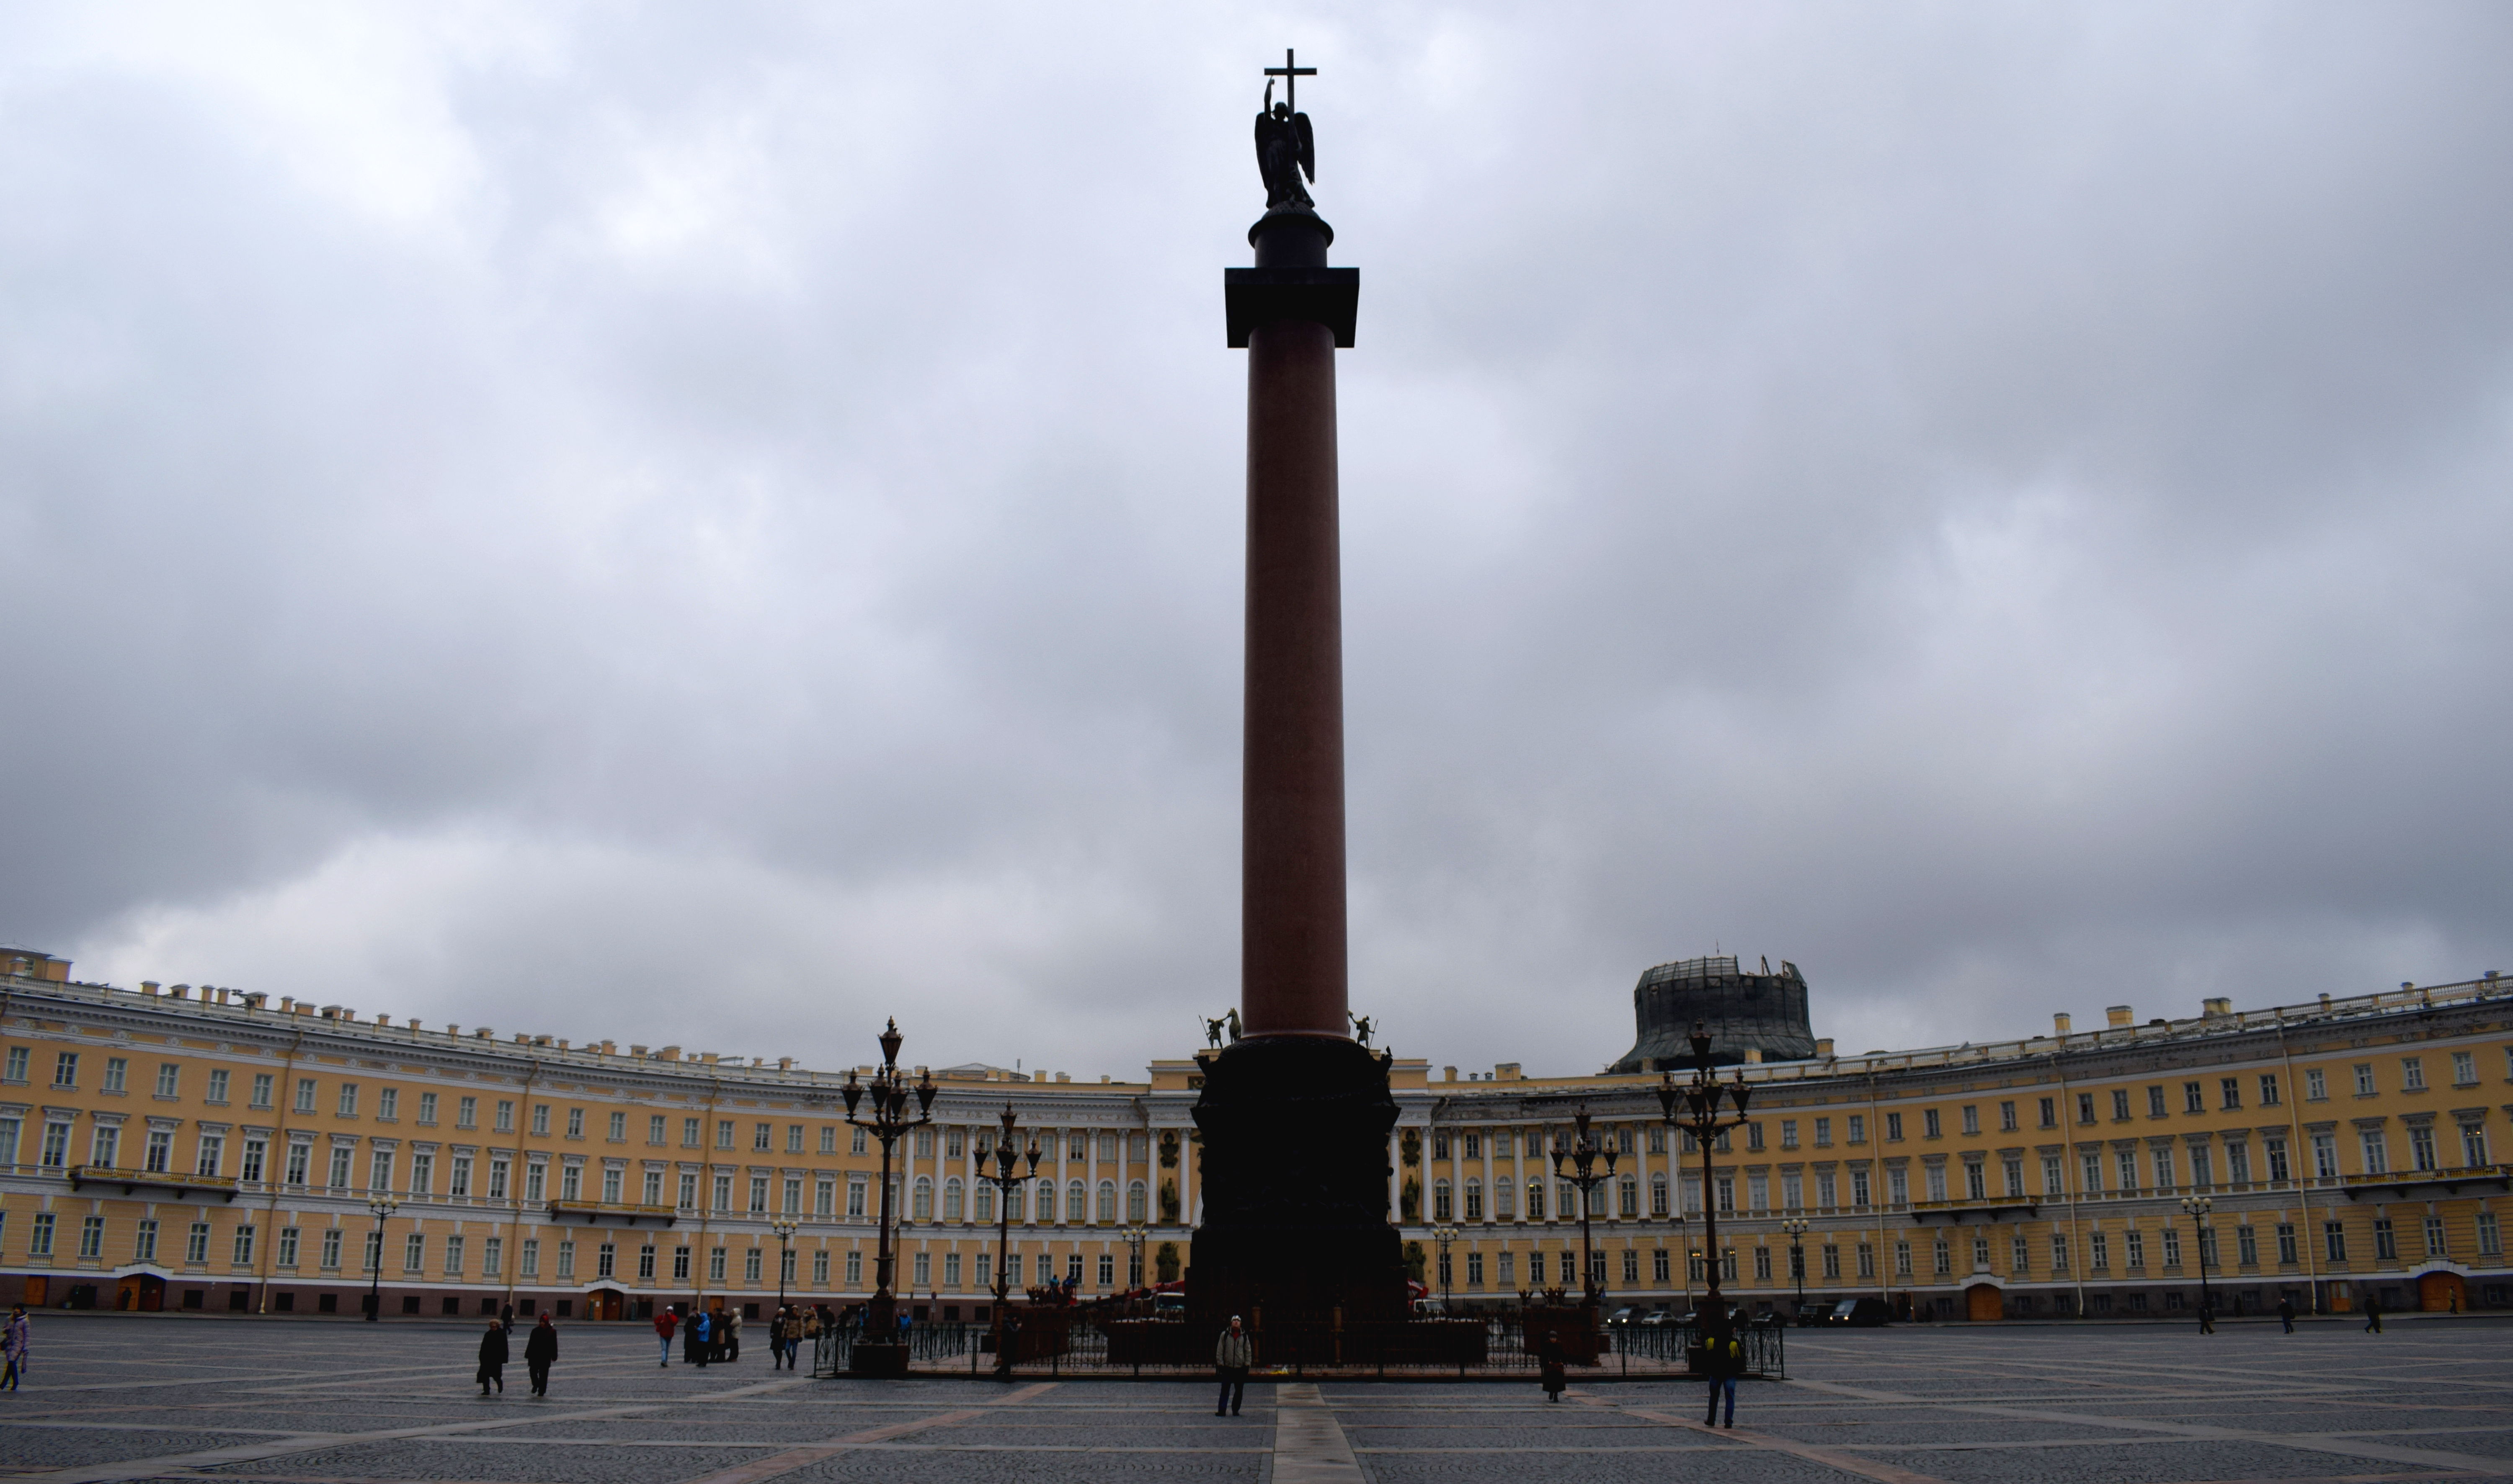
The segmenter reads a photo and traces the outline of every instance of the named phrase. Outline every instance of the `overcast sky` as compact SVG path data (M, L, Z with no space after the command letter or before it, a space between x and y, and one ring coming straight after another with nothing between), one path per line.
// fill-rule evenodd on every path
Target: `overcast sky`
M1263 203L1249 138L1264 64L1298 47L1336 260L1362 268L1359 344L1340 356L1354 996L1401 1055L1590 1072L1631 1044L1631 986L1651 963L1721 950L1796 960L1843 1051L2023 1035L2125 1001L2142 1018L2513 971L2506 768L2513 602L2513 11L2501 5L1669 5L18 7L0 15L0 939L76 957L80 977L222 984L427 1021L851 1064L895 1012L912 1060L1135 1074L1236 996L1243 354L1225 349L1219 279Z

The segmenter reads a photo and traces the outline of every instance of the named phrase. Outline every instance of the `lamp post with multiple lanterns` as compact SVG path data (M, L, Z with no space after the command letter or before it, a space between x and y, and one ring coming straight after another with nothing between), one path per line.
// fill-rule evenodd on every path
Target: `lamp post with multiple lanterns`
M879 1039L884 1059L868 1086L859 1082L852 1069L841 1091L847 1110L846 1123L868 1130L880 1142L882 1153L875 1293L867 1308L864 1334L855 1347L857 1371L866 1374L904 1375L906 1350L898 1334L894 1281L894 1193L892 1173L895 1145L909 1130L932 1123L931 1106L938 1090L926 1071L912 1086L896 1059L903 1038L892 1018ZM869 1095L868 1116L858 1117L858 1110Z
M1583 1108L1574 1115L1574 1133L1569 1137L1558 1136L1551 1155L1556 1178L1576 1187L1580 1195L1580 1223L1582 1262L1582 1303L1593 1308L1601 1300L1596 1262L1591 1243L1590 1213L1592 1191L1612 1179L1618 1153L1591 1130L1591 1116ZM1602 1161L1602 1173L1595 1167Z
M1006 1310L1009 1279L1008 1235L1013 1192L1034 1178L1043 1153L1033 1137L1026 1151L1027 1174L1019 1173L1021 1154L1017 1149L1017 1114L1009 1102L999 1117L1000 1131L993 1153L994 1171L987 1173L981 1160L977 1177L997 1189L998 1241L994 1266L992 1325L997 1376L1010 1377L1012 1361L1008 1340Z
M1462 1236L1461 1230L1453 1224L1443 1223L1432 1228L1431 1234L1438 1247L1438 1272L1442 1295L1442 1310L1445 1316L1450 1308L1452 1283L1451 1246Z
M2213 1311L2213 1306L2209 1284L2209 1261L2212 1243L2208 1217L2213 1208L2213 1202L2207 1195L2185 1197L2180 1205L2193 1219L2196 1228L2195 1238L2198 1244L2202 1282L2202 1311Z
M1690 1038L1695 1066L1690 1080L1680 1084L1672 1071L1664 1072L1658 1093L1665 1122L1692 1135L1698 1142L1702 1156L1703 1220L1706 1284L1704 1310L1720 1333L1727 1327L1727 1314L1720 1289L1722 1264L1716 1230L1717 1201L1713 1156L1715 1141L1723 1131L1745 1124L1751 1091L1740 1067L1733 1083L1722 1084L1714 1076L1710 1035L1698 1021ZM1733 1105L1733 1113L1722 1113L1723 1100Z

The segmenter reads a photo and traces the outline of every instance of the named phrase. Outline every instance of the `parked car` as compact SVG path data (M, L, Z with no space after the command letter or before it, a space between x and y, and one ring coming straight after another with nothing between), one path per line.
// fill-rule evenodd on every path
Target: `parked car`
M1643 1316L1643 1311L1635 1307L1624 1307L1616 1309L1608 1315L1605 1322L1610 1327L1619 1327L1639 1322Z
M1642 1327L1673 1327L1679 1322L1676 1316L1668 1309L1661 1307L1640 1316L1635 1322Z
M1882 1299L1871 1298L1845 1299L1835 1306L1826 1320L1828 1324L1866 1327L1881 1326L1891 1322L1891 1310Z

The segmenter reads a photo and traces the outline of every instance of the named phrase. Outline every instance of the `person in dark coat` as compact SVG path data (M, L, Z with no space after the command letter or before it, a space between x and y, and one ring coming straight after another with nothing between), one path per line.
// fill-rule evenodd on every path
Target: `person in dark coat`
M1704 1425L1719 1425L1722 1395L1726 1402L1726 1426L1733 1429L1736 1380L1744 1369L1740 1345L1731 1324L1722 1323L1705 1331L1704 1356L1708 1392L1708 1412Z
M2198 1310L2200 1333L2212 1335L2215 1333L2214 1312L2212 1303L2203 1302Z
M557 1335L549 1314L542 1313L526 1344L525 1354L534 1396L546 1395L549 1371L558 1354Z
M508 1343L503 1328L493 1320L488 1325L479 1348L479 1365L475 1380L480 1384L483 1396L489 1395L493 1382L499 1393L502 1394L502 1368L508 1357Z
M2294 1307L2291 1299L2282 1297L2277 1311L2283 1327L2283 1333L2291 1335L2294 1332Z
M1558 1403L1567 1384L1566 1363L1563 1349L1558 1340L1549 1336L1541 1343L1538 1352L1540 1384L1550 1403Z
M501 1305L499 1311L499 1321L502 1333L510 1336L514 1325L514 1307L510 1301Z
M2369 1295L2366 1302L2365 1310L2367 1318L2365 1332L2379 1334L2383 1332L2381 1321L2381 1311L2378 1299Z

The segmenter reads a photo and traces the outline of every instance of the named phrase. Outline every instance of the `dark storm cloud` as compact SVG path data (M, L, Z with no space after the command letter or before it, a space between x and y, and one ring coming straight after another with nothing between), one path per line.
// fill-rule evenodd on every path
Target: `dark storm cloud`
M977 12L296 13L248 30L176 11L19 13L0 48L0 668L14 710L0 744L0 936L77 955L90 974L234 983L401 1015L841 1061L894 1009L926 1056L1123 1073L1177 1048L1235 982L1239 362L1221 346L1215 268L1245 258L1255 66L1288 40L1319 63L1320 202L1366 279L1361 339L1342 374L1356 996L1409 1055L1576 1071L1620 1052L1638 970L1716 946L1803 963L1824 1030L1857 1046L2019 1034L2121 1000L2150 1014L2460 977L2502 962L2505 495L2513 464L2513 106L2492 73L2513 28L2493 8L1485 10Z

